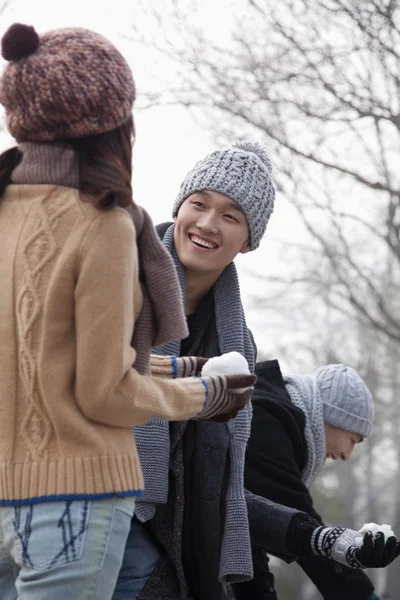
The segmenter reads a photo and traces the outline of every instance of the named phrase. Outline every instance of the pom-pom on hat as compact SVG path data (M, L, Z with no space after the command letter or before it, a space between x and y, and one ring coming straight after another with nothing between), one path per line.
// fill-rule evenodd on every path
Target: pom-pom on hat
M0 102L5 107L7 127L17 141L45 141L62 140L106 132L121 126L130 116L135 98L135 87L131 70L120 52L104 36L83 28L64 28L51 31L39 36L33 27L17 23L7 30L2 39L1 46L2 55L8 62L0 80Z
M2 55L5 60L10 61L15 61L27 56L28 56L36 51L40 42L38 35L33 27L17 23L7 30L2 39L1 44Z
M182 203L192 194L204 190L209 190L224 194L234 200L241 208L246 217L250 234L250 247L252 251L258 247L266 229L270 217L273 211L275 196L275 189L272 178L272 164L265 149L261 144L249 142L236 142L227 148L213 152L198 162L188 174L181 185L180 190L173 207L173 216L176 216Z
M352 368L340 364L323 366L313 374L317 381L322 399L324 422L339 428L354 432L364 437L368 437L371 433L374 414L374 410L372 394L357 372Z

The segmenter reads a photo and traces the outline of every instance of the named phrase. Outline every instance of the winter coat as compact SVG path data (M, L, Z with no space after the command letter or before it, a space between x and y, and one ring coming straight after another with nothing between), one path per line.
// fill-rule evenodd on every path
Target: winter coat
M305 512L322 523L322 519L315 509L311 495L301 479L301 472L305 463L307 450L304 433L305 417L301 410L295 407L285 387L278 361L274 360L257 363L256 372L258 379L252 401L253 405L253 416L251 434L247 448L245 470L245 486L247 490L270 500ZM297 561L319 590L325 600L367 600L373 591L374 587L364 572L350 569L338 563L316 556L311 556ZM235 590L238 598L250 598L254 600L267 599L268 595L258 595L254 590L266 589L272 582L264 552L253 552L253 557L255 576L252 582L237 584ZM273 554L275 549L268 547L268 540L264 539L262 547ZM265 579L264 589L262 583L262 579ZM258 546L260 541L260 535L257 541Z
M231 574L243 574L247 568L246 537L248 533L247 523L243 521L241 509L236 511L237 523L227 523L225 518L229 467L231 459L229 426L216 423L197 423L192 421L187 423L171 423L170 428L170 460L167 504L159 505L150 525L154 534L166 551L140 595L140 600L173 600L186 599L188 594L197 600L220 600L223 596L223 587L220 581L222 557L221 550L224 539L236 540L240 536L244 544L239 552L237 543L228 554ZM195 314L188 317L190 336L181 342L180 353L212 357L221 353L217 328L213 288L203 299ZM286 555L285 541L287 528L292 517L299 512L280 506L273 514L270 502L247 493L245 499L251 530L262 530L271 534L270 544L276 542L275 553ZM165 228L157 226L161 237L165 232ZM251 577L251 559L249 538L250 572ZM234 537L230 534L233 525ZM234 459L239 462L240 456Z

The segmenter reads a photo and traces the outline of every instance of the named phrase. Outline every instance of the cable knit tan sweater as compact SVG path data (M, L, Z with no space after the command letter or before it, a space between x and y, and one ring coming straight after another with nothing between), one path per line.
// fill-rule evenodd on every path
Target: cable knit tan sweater
M200 413L206 400L207 386L201 379L169 380L157 377L157 369L164 374L167 370L163 362L171 359L157 357L152 376L141 376L131 367L136 355L130 344L135 321L140 311L142 298L138 281L138 265L134 227L126 212L119 208L101 213L90 204L81 201L76 189L51 185L9 185L0 203L0 504L13 504L35 500L51 500L77 496L102 497L117 493L140 494L144 486L132 428L156 416L168 420L183 420Z

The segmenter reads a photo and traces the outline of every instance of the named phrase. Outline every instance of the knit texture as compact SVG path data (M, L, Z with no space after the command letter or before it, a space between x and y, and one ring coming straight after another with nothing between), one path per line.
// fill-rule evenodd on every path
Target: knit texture
M225 495L225 518L221 552L220 573L221 580L225 580L228 574L239 573L248 577L252 574L251 553L246 502L244 496L244 460L246 444L250 433L251 413L251 404L239 412L238 416L228 424L230 461L228 485ZM141 521L147 521L155 515L156 504L166 504L168 494L168 478L170 450L170 436L168 423L154 418L149 424L135 429L135 438L137 443L145 480L145 496L136 506L135 513ZM237 351L244 355L248 361L250 370L254 372L254 348L247 327L241 301L239 284L235 266L232 262L224 271L214 286L214 299L219 347L221 353ZM164 243L173 256L184 299L186 294L185 270L178 258L174 248L174 225L167 230L164 239ZM176 340L154 350L155 353L180 356L180 341Z
M128 213L119 207L102 213L89 204L81 201L78 190L52 185L12 185L8 186L0 202L0 279L2 283L0 298L0 393L2 412L0 423L0 504L71 497L104 497L108 494L141 493L143 483L140 465L131 429L155 416L169 420L188 419L201 411L207 397L207 388L200 379L190 378L179 381L169 381L139 375L132 367L137 354L130 344L133 330L142 306L142 297L138 279L139 271L134 227Z
M284 378L285 386L294 405L304 412L306 418L305 431L305 437L307 449L307 456L306 463L301 474L302 480L307 487L313 481L325 462L326 454L326 444L324 424L322 400L318 384L315 378L308 376L293 376Z
M134 367L140 374L149 374L149 358L152 347L177 337L182 338L187 335L187 326L183 308L181 292L171 257L159 238L150 217L142 207L132 204L127 210L133 221L136 233L136 244L138 248L140 271L139 278L143 300L141 310L135 325L132 344L136 352ZM67 144L26 142L20 144L19 148L23 156L22 160L12 173L12 182L20 184L53 184L68 187L79 188L79 174L78 161L75 153Z
M106 132L118 127L130 117L135 97L135 88L131 70L119 51L104 37L92 31L81 28L61 28L41 35L38 47L30 54L7 63L0 81L0 103L5 107L7 127L17 141L41 141L62 140Z
M353 530L339 527L328 528L320 527L314 531L311 540L311 548L314 553L328 558L337 562L341 563L354 569L359 569L364 568L362 564L356 558L357 547L355 542L358 532Z
M78 163L74 151L65 144L43 144L32 142L23 142L18 147L23 155L22 162L12 171L11 182L19 184L48 184L55 183L60 186L76 188L79 188L79 172Z
M204 190L209 190L221 193L233 199L241 208L246 217L250 234L250 246L253 251L258 247L263 236L274 207L275 190L272 178L272 164L265 150L260 144L247 142L238 142L225 149L216 151L199 161L187 175L181 185L180 190L173 207L173 217L177 215L180 206L191 194Z
M324 421L330 425L356 433L366 438L371 434L374 415L374 410L372 394L357 372L353 368L338 364L336 365L329 365L319 368L314 374L319 386L323 407Z

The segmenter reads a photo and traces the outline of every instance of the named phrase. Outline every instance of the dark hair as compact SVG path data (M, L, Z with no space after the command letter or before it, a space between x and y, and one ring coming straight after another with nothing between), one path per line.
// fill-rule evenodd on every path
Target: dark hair
M131 116L126 122L119 127L109 132L68 140L68 144L74 149L78 156L79 172L79 189L86 196L84 200L91 201L98 209L106 209L115 206L126 207L132 204L132 190L131 186L132 166L132 148L135 134L133 120Z
M11 149L7 150L0 155L0 199L3 194L5 189L11 181L11 175L12 171L16 168L22 158L22 154L17 147L12 147Z
M102 210L117 206L126 207L132 204L132 190L131 186L132 166L132 148L135 134L133 118L131 116L125 123L112 131L80 138L65 140L68 144L77 154L79 170L79 188L82 193L82 200L92 202L98 209ZM20 162L22 155L18 147L14 147L0 155L0 199L6 187L11 181L11 174L13 170Z

